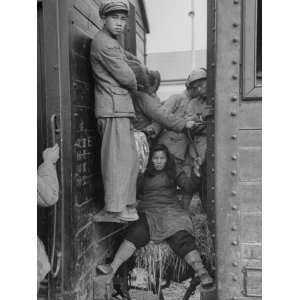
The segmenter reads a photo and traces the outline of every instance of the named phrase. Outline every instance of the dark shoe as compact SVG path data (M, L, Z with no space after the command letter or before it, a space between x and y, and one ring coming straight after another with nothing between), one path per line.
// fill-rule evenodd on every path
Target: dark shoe
M213 286L214 282L210 275L209 275L202 262L199 252L197 250L193 250L187 254L184 259L194 270L195 272L195 277L199 278L201 282L201 286L206 289L206 288L210 288Z

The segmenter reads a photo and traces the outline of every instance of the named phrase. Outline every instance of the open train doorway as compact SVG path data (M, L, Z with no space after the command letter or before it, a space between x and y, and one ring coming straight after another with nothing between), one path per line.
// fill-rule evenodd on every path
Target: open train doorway
M202 65L206 66L208 75L207 86L207 100L214 110L214 117L209 121L207 129L207 149L206 162L203 173L203 180L200 187L200 196L207 218L214 247L211 252L214 264L214 272L217 288L213 299L232 299L261 298L261 292L261 135L262 131L261 116L262 63L261 59L262 47L261 23L262 17L262 1L257 0L253 1L249 0L243 1L237 0L227 1L206 1L207 23L203 26L207 32L207 43L205 49L205 59ZM170 65L176 66L176 54L170 53L155 54L147 53L148 64L152 64L166 74L179 71L183 67L169 68ZM162 76L161 97L168 96L177 89L181 90L184 83L183 77L175 76ZM191 66L190 60L192 56L181 52L179 60L187 67ZM197 13L190 12L190 16L197 20Z

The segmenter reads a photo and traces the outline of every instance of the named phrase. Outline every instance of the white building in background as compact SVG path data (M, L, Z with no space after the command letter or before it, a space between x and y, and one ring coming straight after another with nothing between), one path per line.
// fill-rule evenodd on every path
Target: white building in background
M162 101L166 100L169 96L174 94L181 93L185 88L185 81L188 75L192 70L191 68L192 64L192 58L191 51L181 51L177 52L172 52L150 53L147 56L147 67L151 70L158 70L161 75L161 85L158 91L158 95ZM206 67L206 50L196 50L195 52L196 68Z

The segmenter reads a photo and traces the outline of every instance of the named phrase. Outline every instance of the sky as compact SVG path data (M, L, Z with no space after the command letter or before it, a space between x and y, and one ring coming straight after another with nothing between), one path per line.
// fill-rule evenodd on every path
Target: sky
M191 19L188 15L191 5L191 0L145 0L146 9L150 26L150 34L147 35L147 53L183 51L190 50L191 48ZM206 19L207 8L206 4L207 0L195 0L195 49L206 49L206 27L207 17Z

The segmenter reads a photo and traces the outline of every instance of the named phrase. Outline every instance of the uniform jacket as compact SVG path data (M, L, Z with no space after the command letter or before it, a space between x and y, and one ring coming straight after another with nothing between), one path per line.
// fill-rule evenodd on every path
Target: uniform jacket
M209 113L208 105L195 98L196 99L190 99L187 90L181 94L174 95L170 97L164 102L162 106L166 113L172 113L181 118L199 120L200 116L204 117ZM168 130L164 130L161 134L159 138L158 143L164 144L175 157L184 160L185 156L191 145L189 140L185 133L179 133L172 131ZM200 126L194 138L194 141L197 136L204 136L206 135L204 126ZM199 143L200 146L204 143ZM201 149L198 151L201 152Z
M172 113L168 113L163 109L161 105L160 100L157 96L153 96L141 91L139 91L134 93L133 97L135 110L136 114L136 118L134 121L134 125L135 129L139 130L143 130L153 122L156 122L162 126L168 128L169 130L173 130L177 132L181 132L185 126L186 120Z
M135 76L133 72L126 62L128 59L127 54L117 41L104 31L100 30L96 35L91 43L90 60L93 72L95 83L95 113L96 117L134 117L135 115L134 109L130 92L137 89L137 85Z

